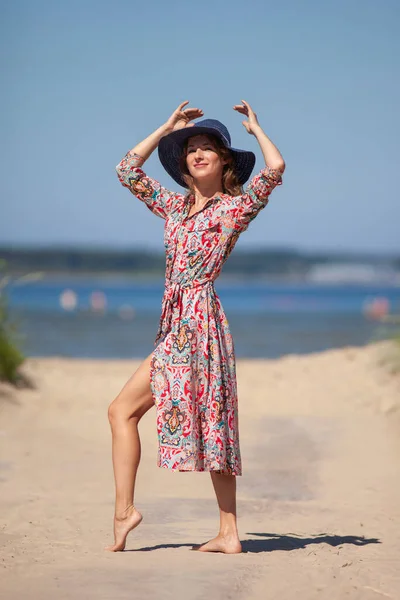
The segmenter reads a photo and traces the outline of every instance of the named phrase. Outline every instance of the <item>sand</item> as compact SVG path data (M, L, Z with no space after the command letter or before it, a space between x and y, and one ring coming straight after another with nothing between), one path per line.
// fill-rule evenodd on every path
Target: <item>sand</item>
M238 481L239 530L245 553L232 556L191 552L190 546L213 537L217 533L218 515L208 473L175 473L156 468L156 437L154 408L142 419L142 461L138 479L136 503L145 516L142 524L129 538L125 553L108 554L102 547L112 541L113 486L107 406L139 363L128 361L101 361L52 358L27 360L24 370L35 383L36 389L15 390L3 384L0 388L0 519L1 523L0 596L5 599L109 599L281 599L359 599L400 598L400 376L394 373L390 363L391 346L387 342L360 348L347 348L306 356L287 356L278 360L238 360L240 427L244 474Z

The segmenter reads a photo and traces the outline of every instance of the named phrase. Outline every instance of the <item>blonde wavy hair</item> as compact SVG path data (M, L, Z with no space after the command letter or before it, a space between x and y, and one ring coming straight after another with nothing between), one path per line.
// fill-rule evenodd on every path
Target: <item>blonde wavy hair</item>
M223 168L222 179L223 193L236 196L243 194L243 189L234 170L234 165L233 158L231 153L216 136L208 135L214 144L217 153L222 160L227 161ZM185 144L179 161L179 165L182 176L188 188L190 193L195 194L193 177L189 173L186 162L188 142L190 138L189 137Z

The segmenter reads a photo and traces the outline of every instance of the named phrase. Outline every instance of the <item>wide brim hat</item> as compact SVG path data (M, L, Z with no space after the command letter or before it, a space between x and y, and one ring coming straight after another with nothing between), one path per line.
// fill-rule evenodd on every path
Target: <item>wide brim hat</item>
M209 135L217 137L230 152L233 158L233 168L240 184L242 185L248 180L255 165L256 158L253 152L234 148L231 145L231 138L228 130L220 121L213 119L204 119L191 126L174 131L161 138L158 147L158 154L161 163L169 175L182 187L187 188L188 186L184 179L180 169L180 161L186 140L191 137L198 135Z

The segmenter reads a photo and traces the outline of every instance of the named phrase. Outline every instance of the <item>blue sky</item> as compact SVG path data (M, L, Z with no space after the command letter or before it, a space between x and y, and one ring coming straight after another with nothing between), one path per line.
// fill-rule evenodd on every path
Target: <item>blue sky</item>
M256 172L264 164L255 139L246 132L232 106L243 98L252 104L266 132L281 150L287 165L284 184L272 194L270 203L242 236L238 247L284 246L304 250L343 250L397 252L400 246L400 210L397 175L399 169L400 99L400 5L398 0L260 1L153 2L71 0L67 3L44 0L27 1L15 0L2 7L1 39L3 62L1 182L0 244L132 247L146 247L161 250L163 223L117 182L115 166L127 151L164 121L181 101L186 99L204 110L205 116L222 120L230 130L234 146L254 150L257 156ZM146 165L147 172L172 189L178 188L162 169L155 152Z

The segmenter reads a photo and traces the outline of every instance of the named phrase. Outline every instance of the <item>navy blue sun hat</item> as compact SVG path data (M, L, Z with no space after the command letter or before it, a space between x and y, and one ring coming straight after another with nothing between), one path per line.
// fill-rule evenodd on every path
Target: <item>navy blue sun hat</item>
M179 185L185 188L188 187L183 178L179 165L185 142L189 138L198 135L211 135L217 137L230 152L232 154L235 172L241 185L247 181L255 165L256 158L254 152L232 148L231 143L231 138L228 129L220 121L213 119L205 119L198 122L193 126L183 128L173 132L161 138L158 147L158 153L160 161L167 172Z

